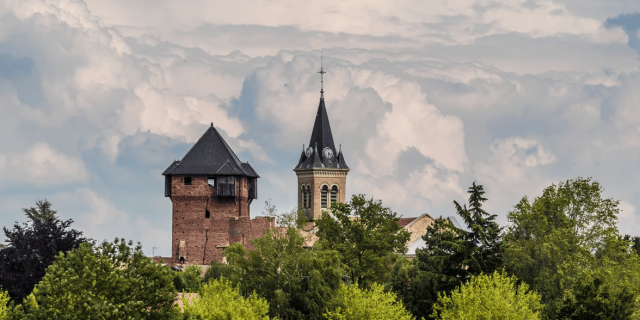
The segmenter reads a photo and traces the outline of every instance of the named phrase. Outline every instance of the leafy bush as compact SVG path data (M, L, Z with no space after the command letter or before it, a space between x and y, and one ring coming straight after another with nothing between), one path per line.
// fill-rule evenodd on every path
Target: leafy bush
M192 300L183 297L182 299L186 316L192 316L199 317L204 320L245 320L270 319L267 315L269 310L269 306L266 300L258 297L254 292L248 299L244 299L237 288L233 288L229 281L214 279L204 285L199 292L200 297Z
M201 289L202 285L202 276L201 278L202 271L201 267L196 265L189 265L184 271L180 272L175 272L174 281L174 285L177 291L182 292L188 292L193 293L197 292Z
M528 285L524 283L520 286L516 286L516 279L496 271L491 275L481 275L472 277L469 282L452 291L450 297L444 294L440 295L438 301L433 307L434 311L431 317L444 320L468 319L523 320L529 320L540 319L539 311L542 307L538 293L528 291Z
M0 320L3 320L7 318L8 309L7 306L8 301L9 303L10 298L7 292L3 291L0 290Z
M373 282L370 289L361 289L357 284L351 285L342 285L339 291L339 298L341 301L341 306L334 311L329 311L323 315L330 320L352 320L369 319L373 320L377 319L382 320L390 319L405 320L414 319L410 313L405 309L401 301L398 301L394 292L384 292L383 286Z

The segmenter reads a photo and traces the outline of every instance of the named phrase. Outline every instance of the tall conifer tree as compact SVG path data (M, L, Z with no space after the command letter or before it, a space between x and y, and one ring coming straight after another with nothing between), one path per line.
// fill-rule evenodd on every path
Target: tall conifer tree
M483 203L488 200L484 197L485 192L482 185L478 185L474 182L469 189L469 205L460 205L457 201L453 201L458 215L467 227L467 231L457 227L448 219L442 217L435 220L433 224L428 227L422 238L425 242L425 247L416 251L416 258L411 265L395 263L391 282L391 286L402 299L405 306L413 312L415 316L428 318L432 311L432 306L437 300L437 292L443 292L448 293L467 280L482 273L491 274L501 266L502 261L501 229L495 221L496 215L491 215L482 208Z

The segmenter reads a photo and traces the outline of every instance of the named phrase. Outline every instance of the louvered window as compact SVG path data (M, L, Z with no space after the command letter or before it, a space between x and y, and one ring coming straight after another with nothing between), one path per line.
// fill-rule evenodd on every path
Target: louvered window
M258 192L257 185L257 178L249 178L248 181L248 194L249 194L248 198L251 199L257 199Z
M307 206L306 188L304 185L302 185L300 194L301 196L302 208L306 208Z
M231 176L221 176L217 178L217 195L220 196L226 197L231 196L236 196L236 181L235 177Z
M335 185L334 185L331 190L331 202L332 204L337 201L338 187Z
M324 185L321 190L321 208L327 208L327 201L328 187L325 185Z

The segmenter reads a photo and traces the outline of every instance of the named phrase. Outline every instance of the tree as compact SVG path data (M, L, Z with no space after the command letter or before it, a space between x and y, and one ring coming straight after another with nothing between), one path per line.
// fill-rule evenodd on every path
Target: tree
M406 244L411 235L396 222L400 219L391 209L383 206L381 200L365 199L365 195L354 195L349 203L334 202L331 207L331 213L325 212L317 222L319 240L317 244L323 248L339 251L343 262L348 268L348 280L352 283L359 283L362 287L374 282L385 283L388 278L390 265L395 254L401 254L406 252Z
M10 314L10 319L175 319L181 316L179 309L173 306L177 294L172 282L173 278L172 270L168 267L159 265L143 255L140 244L133 248L131 240L128 244L123 240L116 238L113 243L105 242L96 247L89 243L84 243L66 254L60 253L53 264L47 268L46 276L35 287L33 293L22 305L18 305Z
M10 298L7 292L0 290L0 320L5 320L8 316L8 309L7 305L10 299Z
M608 242L618 236L617 221L619 201L602 198L603 189L597 182L590 179L578 178L547 187L532 203L525 196L508 215L509 224L504 237L506 243L505 256L505 265L509 271L540 294L545 305L544 317L553 318L559 302L564 298L565 290L570 289L583 270L590 268L597 268L598 263L596 253L606 248Z
M185 314L197 316L204 320L250 320L269 319L267 314L269 310L269 306L266 300L258 297L254 292L248 299L244 299L237 288L234 288L229 281L222 279L220 280L214 279L204 285L199 292L200 297L190 301L184 297L182 298Z
M558 319L575 320L587 319L600 320L623 320L630 319L634 312L635 300L634 294L628 288L624 287L620 290L614 291L604 285L601 279L580 278L573 286L572 289L566 291L565 295L558 308L557 315Z
M438 218L429 226L422 238L425 242L425 247L416 250L416 258L412 265L396 265L393 269L395 274L391 277L390 286L402 299L407 308L417 317L428 317L432 312L431 308L438 298L437 292L449 292L469 279L482 273L489 274L497 270L502 264L502 256L501 229L495 221L496 215L490 215L482 207L483 202L488 201L484 196L485 192L482 185L478 185L474 182L468 191L469 195L469 206L465 205L461 206L457 201L453 201L458 215L462 218L469 231L457 228L448 219Z
M559 319L638 319L640 312L640 258L633 248L633 241L626 237L617 236L607 239L605 246L596 252L594 263L587 268L583 268L574 280L571 288L564 291L562 299L558 306L555 317Z
M522 320L529 320L540 319L539 311L542 307L539 294L528 290L528 284L516 285L516 278L508 277L505 272L500 273L496 271L491 275L482 274L478 276L472 276L470 280L454 290L449 295L442 293L433 307L432 318L446 320L469 319Z
M410 320L414 319L408 311L404 307L401 301L398 301L396 295L392 292L385 292L383 286L374 282L369 289L361 289L357 284L351 285L342 285L339 292L340 306L334 311L328 311L323 315L330 320L353 320L368 319L373 320L377 319L384 320L389 319L406 320Z
M277 216L280 227L267 230L264 235L251 241L255 249L248 251L239 243L230 245L223 253L228 263L227 268L215 263L215 274L222 277L226 275L231 282L239 288L242 295L246 298L255 293L266 299L269 304L269 315L274 318L287 319L319 319L324 311L332 308L335 303L334 297L340 285L344 269L336 251L314 248L308 248L304 246L306 239L296 226L299 222L297 209L286 214ZM207 280L216 279L212 276L206 276Z
M202 276L202 270L200 266L194 265L188 265L184 271L176 271L174 277L174 285L179 292L186 292L193 293L197 292L201 289L203 280L201 274Z
M392 266L390 279L387 288L396 293L406 309L410 311L417 319L428 318L432 311L431 307L438 298L438 281L442 278L437 278L430 274L420 269L416 259L408 261L406 257L401 256L396 260Z
M3 228L6 238L7 247L0 249L0 287L7 291L13 300L19 302L28 295L45 274L45 269L52 264L56 256L60 252L66 253L83 243L91 240L82 237L82 232L70 228L72 220L61 221L57 219L37 219L23 225L15 224L12 230Z
M32 221L40 220L57 219L57 211L51 210L51 203L46 199L42 200L36 200L36 207L26 208L22 209L25 213L28 218Z

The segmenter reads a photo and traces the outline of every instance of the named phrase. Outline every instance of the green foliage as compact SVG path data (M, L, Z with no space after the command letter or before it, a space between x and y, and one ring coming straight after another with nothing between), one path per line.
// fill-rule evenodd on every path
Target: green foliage
M403 229L397 222L400 218L389 208L383 206L381 200L365 199L365 195L354 195L349 203L334 202L331 207L331 214L323 213L321 219L317 221L318 230L317 234L320 239L317 244L323 248L339 251L343 262L348 268L349 279L351 283L359 283L362 287L374 282L384 283L388 280L389 272L389 266L396 253L406 253L406 244L410 237L409 232Z
M330 320L353 320L368 319L373 320L377 319L382 320L390 319L405 320L409 320L414 319L408 311L404 307L402 302L398 301L394 292L384 292L383 286L374 282L369 289L362 289L357 285L342 285L339 292L340 306L334 311L328 311L323 315Z
M431 312L431 307L438 298L436 286L438 279L424 271L420 270L418 266L417 260L408 261L406 257L400 256L392 266L391 275L388 287L397 294L399 299L401 299L406 309L410 311L416 318L428 318Z
M212 264L215 269L206 276L207 280L216 279L215 276L226 277L239 288L242 295L249 298L255 292L269 302L269 315L274 318L287 319L318 319L325 310L333 308L335 294L339 288L344 269L336 251L302 247L306 239L295 226L298 220L298 212L293 210L278 219L282 227L268 230L263 236L252 240L254 249L247 252L239 242L230 246L223 252L229 265Z
M57 219L57 211L51 210L51 203L47 199L43 200L36 200L36 207L26 208L22 209L27 217L32 221L39 220Z
M7 319L8 315L8 307L7 305L10 299L10 298L7 292L0 290L0 320L2 320Z
M7 246L0 249L0 287L8 292L13 301L20 302L33 291L34 286L44 277L46 268L52 264L59 253L65 253L78 247L80 243L92 241L82 237L82 233L69 227L74 222L70 219L65 221L50 219L43 220L37 219L21 225L15 223L12 229L3 228L6 239Z
M606 243L596 254L596 258L592 268L583 268L574 281L573 286L564 292L562 300L559 304L556 313L557 319L638 319L640 308L640 257L636 254L629 237L611 237Z
M401 298L409 310L417 317L426 317L432 313L431 308L438 298L437 292L449 292L460 285L471 277L483 273L490 274L502 265L502 247L500 233L501 229L495 221L496 215L489 215L482 207L482 203L486 201L484 188L474 182L468 191L469 195L469 206L461 206L458 202L454 201L457 212L467 226L469 231L462 230L454 226L448 219L438 218L428 227L423 237L425 244L424 248L416 250L416 258L412 265L406 264L396 264L393 268L393 274L389 283L391 287Z
M175 272L173 283L177 291L182 292L188 292L193 293L197 292L201 289L203 280L201 274L202 276L202 270L200 266L195 265L187 266L185 270L181 272Z
M446 320L469 319L490 320L530 320L539 319L539 310L543 307L540 303L540 297L537 293L529 291L527 284L516 285L516 279L507 276L504 272L500 273L496 271L491 275L484 275L474 276L466 283L452 291L450 295L441 294L433 308L432 318Z
M599 268L596 253L603 250L611 239L617 236L616 216L619 212L617 200L601 198L603 190L598 183L589 179L579 178L545 188L541 196L534 199L533 204L525 196L508 215L509 225L504 238L507 243L505 251L505 264L509 271L525 282L542 296L542 302L546 305L545 316L553 319L557 305L584 270L591 268Z
M180 311L173 306L176 296L175 288L172 283L173 277L171 268L162 267L143 255L140 245L133 248L131 244L117 238L113 243L105 242L94 248L92 244L86 243L66 254L60 253L53 264L47 268L44 278L36 286L32 294L28 297L10 313L10 319L174 319L180 316Z
M573 286L571 290L566 291L565 296L561 302L557 312L558 319L577 320L583 319L604 320L623 320L630 319L634 312L635 298L633 294L628 288L624 287L619 290L613 290L605 285L601 279L580 278Z
M259 298L254 292L248 299L244 299L237 288L233 288L230 282L223 279L220 280L214 279L203 286L199 292L200 297L192 300L191 301L185 297L182 298L185 314L199 317L204 320L247 320L270 319L267 315L269 310L269 306L265 299Z

